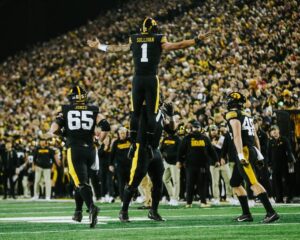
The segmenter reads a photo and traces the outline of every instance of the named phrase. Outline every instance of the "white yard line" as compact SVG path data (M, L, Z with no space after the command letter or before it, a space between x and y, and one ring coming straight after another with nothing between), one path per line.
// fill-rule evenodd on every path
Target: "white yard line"
M0 233L0 235L11 235L32 234L37 234L53 233L80 232L90 232L94 233L95 231L99 232L110 231L114 232L117 231L135 231L140 230L145 232L146 230L155 231L159 229L182 229L183 227L182 225L178 226L165 226L153 227L152 225L148 225L151 227L137 227L129 228L131 227L125 228L108 228L104 229L98 228L92 230L88 229L81 229L68 230L64 229L60 231L56 230L46 231L25 232L27 231L20 232ZM300 223L274 223L270 224L256 224L242 225L238 224L232 225L234 224L228 225L202 225L184 226L185 229L192 228L218 229L219 228L244 228L261 227L265 228L269 227L286 226L291 226L293 225L300 226ZM126 226L130 226L130 222L129 224L126 224Z

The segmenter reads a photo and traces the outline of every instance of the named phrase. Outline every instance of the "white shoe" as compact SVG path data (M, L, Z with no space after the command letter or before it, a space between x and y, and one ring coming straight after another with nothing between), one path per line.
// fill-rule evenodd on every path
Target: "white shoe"
M219 205L220 205L220 201L217 199L212 199L211 202L211 204L216 206Z
M50 197L46 197L45 200L47 201L51 201L51 198Z
M270 197L269 200L271 204L275 204L275 201L273 197Z
M237 199L233 198L229 198L228 200L229 204L233 205L234 206L238 206L239 205L239 201Z
M249 207L254 207L255 205L255 201L253 200L248 200L248 203Z
M167 198L164 196L161 201L161 203L165 204L168 203Z
M139 204L144 202L144 197L143 196L139 196L138 198L137 196L136 202L139 203Z
M36 201L39 199L37 196L35 196L31 198L31 200Z
M207 203L206 204L202 203L201 202L200 200L199 205L202 209L203 208L211 207L211 205Z
M113 203L114 202L114 198L110 196L107 198L107 202L109 203Z
M100 203L106 203L107 202L106 197L101 197L100 199Z
M171 199L168 204L171 206L178 206L179 204L177 200L175 199Z

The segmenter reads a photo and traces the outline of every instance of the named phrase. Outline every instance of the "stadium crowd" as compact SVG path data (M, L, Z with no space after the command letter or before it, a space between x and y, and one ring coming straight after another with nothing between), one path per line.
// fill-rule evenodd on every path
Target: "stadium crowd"
M162 92L166 101L174 103L177 119L185 129L189 129L189 123L195 119L199 120L205 131L209 134L212 129L217 129L218 135L224 135L220 130L224 125L224 96L231 91L239 91L247 97L246 110L250 111L261 124L261 129L268 134L267 139L273 140L270 134L278 122L276 110L300 110L300 78L300 22L299 1L266 0L246 1L204 1L178 0L172 1L153 0L149 1L132 1L116 10L112 10L76 30L36 46L9 58L0 65L0 125L1 154L10 142L16 151L13 169L13 180L10 185L17 181L17 195L31 196L28 183L34 184L34 170L31 166L34 157L34 150L38 143L39 137L48 130L56 110L61 103L66 101L66 93L72 84L79 84L89 92L88 96L91 103L97 102L112 126L112 140L117 138L116 130L123 126L128 127L129 123L130 88L132 76L131 54L120 56L113 54L104 55L99 51L91 51L86 44L87 39L96 36L104 43L126 43L130 33L137 31L144 17L149 15L158 20L160 31L166 35L170 42L184 38L192 38L199 32L211 31L215 37L202 48L192 48L164 54L160 67L159 75ZM57 150L61 162L56 161L52 171L53 189L56 196L72 195L71 187L66 165L62 142L58 139L53 139L50 144ZM299 155L300 121L299 114L293 114L294 130L288 137L294 157L285 160L294 163L294 172L289 165L289 178L296 182L295 172L299 171ZM288 197L299 194L295 188L289 190ZM267 165L272 161L266 151L265 157ZM114 174L109 174L111 181L108 185L113 186ZM2 166L2 177L7 174ZM109 189L110 195L115 195L114 191Z

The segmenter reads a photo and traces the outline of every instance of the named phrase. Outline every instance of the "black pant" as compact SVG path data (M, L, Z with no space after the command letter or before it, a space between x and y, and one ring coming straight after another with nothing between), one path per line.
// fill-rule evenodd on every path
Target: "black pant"
M89 171L92 164L94 163L96 154L95 148L92 146L87 146L87 147L79 145L73 145L68 148L67 153L67 158L68 162L69 172L74 182L75 186L78 190L87 207L89 208L93 205L92 190L89 184Z
M121 201L123 201L123 197L124 191L125 186L128 185L130 176L130 170L131 166L122 165L118 165L120 166L117 166L117 176L118 184L119 194Z
M155 124L155 114L157 113L159 104L159 80L157 76L134 76L133 80L132 89L132 99L131 108L132 114L131 118L130 127L131 132L137 132L139 124L139 118L141 114L143 104L146 103L146 112L148 121L147 126L147 132L149 135L154 134ZM151 145L153 141L149 139ZM135 141L135 139L132 140Z
M186 169L186 180L187 200L187 204L192 204L193 199L194 195L195 187L197 187L200 196L201 202L202 203L206 204L207 188L208 178L208 174L209 172L207 167L198 167L188 166Z
M293 197L292 191L292 187L294 183L291 180L291 174L288 173L288 169L286 168L281 168L279 169L275 169L272 175L275 193L275 198L276 202L283 202L283 197L286 196L290 199Z
M101 164L100 167L100 173L101 191L101 197L104 197L107 193L111 196L114 196L115 193L114 188L113 177L113 173L109 171L108 167L109 166L105 164Z
M124 193L124 197L122 210L127 211L131 199L133 194L140 183L147 173L147 171L152 182L153 187L152 188L152 209L156 211L157 210L162 193L163 186L162 175L163 177L164 168L160 151L158 149L154 150L154 158L150 160L147 153L145 146L138 144L137 148L137 152L134 157L132 163L130 174L130 178L128 186L125 187Z
M4 170L3 175L4 191L4 197L7 197L8 188L7 183L8 180L10 185L10 190L9 194L11 197L15 197L14 186L15 188L15 182L13 180L14 173L10 171Z
M101 195L101 189L100 180L99 171L90 169L89 177L90 177L91 182L96 198L96 199L100 199Z

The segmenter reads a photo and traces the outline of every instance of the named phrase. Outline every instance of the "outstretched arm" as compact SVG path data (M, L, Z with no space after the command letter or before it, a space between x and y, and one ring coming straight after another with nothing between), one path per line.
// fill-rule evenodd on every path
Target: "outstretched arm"
M200 34L194 39L185 40L178 42L170 43L172 42L166 42L162 44L162 49L166 51L170 51L175 50L187 48L195 45L202 46L205 44L205 41L211 33L212 32L206 32L208 33Z
M118 45L111 45L101 44L97 38L94 40L88 40L87 43L89 47L93 48L98 49L105 52L126 52L130 50L130 44Z

